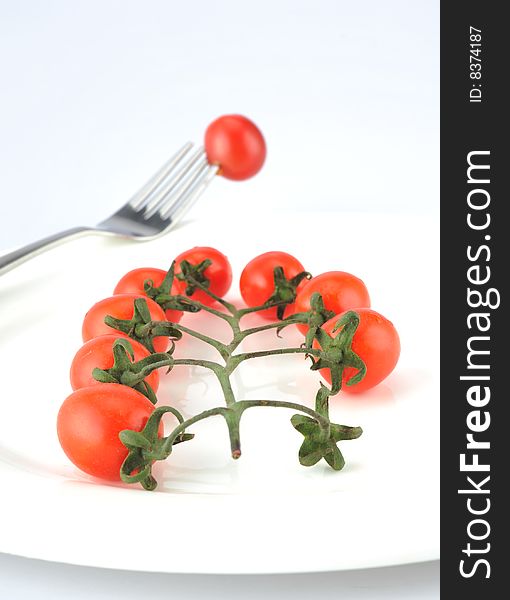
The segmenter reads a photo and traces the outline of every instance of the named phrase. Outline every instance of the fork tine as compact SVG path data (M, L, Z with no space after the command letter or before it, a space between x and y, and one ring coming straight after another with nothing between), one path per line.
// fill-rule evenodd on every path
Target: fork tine
M138 192L130 199L128 203L133 209L138 210L144 206L150 197L161 184L171 173L178 164L191 149L194 143L188 142L160 168Z
M162 197L157 209L160 213L164 210L169 209L174 203L177 204L182 196L188 189L194 185L201 172L208 166L208 163L205 154L203 154L188 171L188 172L181 177L179 182L170 189L166 195Z
M169 198L175 197L190 178L194 177L196 172L201 166L207 162L203 148L199 147L190 155L188 155L173 175L161 185L154 195L149 200L145 206L144 219L148 219L154 215L160 208L163 204L167 204Z
M188 184L173 201L164 205L160 210L160 215L164 220L169 219L171 223L175 223L196 201L212 180L220 168L216 165L211 165L206 162L202 167L197 176L191 181Z

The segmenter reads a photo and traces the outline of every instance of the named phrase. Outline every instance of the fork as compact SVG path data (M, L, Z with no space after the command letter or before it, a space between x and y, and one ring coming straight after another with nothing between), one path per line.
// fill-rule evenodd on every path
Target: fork
M94 227L75 227L46 237L0 257L0 275L14 268L29 259L72 238L94 233L119 236L139 241L144 241L156 238L172 228L197 199L218 172L218 166L209 164L203 147L196 147L189 141L150 178L144 186L124 205L117 211Z

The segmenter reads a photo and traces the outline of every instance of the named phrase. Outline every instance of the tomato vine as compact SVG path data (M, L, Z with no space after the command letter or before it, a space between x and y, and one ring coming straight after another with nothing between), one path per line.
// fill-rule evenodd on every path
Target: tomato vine
M355 369L355 373L345 384L352 385L360 381L365 373L365 366L361 358L352 351L351 343L359 322L358 314L353 311L346 312L337 323L338 334L333 338L321 327L331 316L331 312L326 310L319 293L312 294L309 311L289 315L276 322L246 329L241 328L242 318L247 314L274 308L283 316L283 308L295 300L295 289L303 279L310 276L305 272L286 281L281 268L274 268L275 291L267 301L259 306L238 309L235 305L212 292L204 279L203 270L190 269L186 264L180 265L179 279L184 282L190 294L198 290L221 305L223 311L187 296L172 293L175 267L173 263L162 285L157 290L149 280L144 288L165 311L169 308L193 312L203 310L229 323L233 336L228 344L179 323L151 321L144 298L136 298L133 318L128 320L105 317L105 323L144 344L153 353L152 337L166 335L172 339L172 348L163 356L159 354L152 364L172 368L184 365L200 366L213 372L219 382L224 398L224 405L211 408L186 420L175 407L163 406L155 408L142 431L124 430L118 435L129 452L120 469L120 479L127 483L139 483L147 490L155 490L157 483L152 473L153 461L164 460L170 456L174 444L191 440L194 436L185 430L199 421L218 415L224 418L228 428L232 458L238 459L241 455L240 422L245 410L256 407L288 408L298 411L291 419L292 426L305 437L299 451L299 462L305 466L311 466L323 459L335 470L341 470L345 463L337 442L358 438L363 433L361 428L332 423L329 416L329 398L341 390L343 373L346 368ZM245 360L286 354L302 354L312 359L311 370L328 369L331 374L331 388L320 382L314 408L292 402L267 399L254 400L236 399L229 376ZM235 353L244 338L259 332L272 329L277 333L291 324L304 324L309 328L303 346ZM190 335L215 348L223 362L188 358L172 358L174 345L185 334ZM179 423L167 437L159 437L158 432L163 415L169 412L178 418ZM142 373L139 366L133 369L138 374L126 378L138 383L147 370L145 362ZM321 347L313 347L314 339Z

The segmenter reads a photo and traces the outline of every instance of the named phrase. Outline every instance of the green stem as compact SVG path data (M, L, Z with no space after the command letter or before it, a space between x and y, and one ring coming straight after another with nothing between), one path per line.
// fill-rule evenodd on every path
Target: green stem
M319 357L322 353L320 349L300 348L281 348L273 350L242 353L231 356L227 362L226 367L226 371L230 374L239 364L245 360L253 358L258 358L268 356L291 354L305 354Z
M316 411L306 406L291 402L284 401L262 400L244 400L236 402L236 408L241 414L245 410L252 407L263 407L267 406L279 408L286 408L296 410L307 414L316 420L322 428L329 431L330 423L329 419L326 418Z
M273 329L282 328L292 324L296 324L303 323L303 320L301 319L288 318L281 321L279 321L265 325L251 328L240 331L241 340L248 336L259 332Z
M192 277L190 277L185 280L190 282L194 286L204 292L223 306L233 315L237 315L237 310L235 306L231 303L227 301L223 298L210 291L209 288L204 285ZM196 302L200 305L201 303Z
M286 305L289 303L286 301L280 301L276 302L266 303L262 305L251 307L247 307L240 309L236 310L236 316L240 319L246 315L254 312L258 312L262 310L266 310L271 308L275 308L282 305Z
M224 415L228 409L224 407L214 407L184 421L177 426L164 441L161 449L163 453L169 455L171 451L173 443L181 433L185 431L185 429L200 421L215 415Z
M231 385L229 376L225 368L221 366L221 369L218 369L215 373L218 379L221 386L225 401L227 406L230 407L236 404L236 399Z
M197 359L189 359L175 359L173 363L174 366L182 365L191 366L200 366L214 371L218 368L223 368L221 365L212 361Z
M234 339L240 332L239 321L236 315L237 310L234 305L224 302L226 301L221 302L224 306L228 305L231 314L228 314L186 296L177 296L176 299L184 299L191 303L199 309L216 316L227 322L231 327ZM206 288L202 286L201 289L219 301L223 299L217 297ZM221 343L209 337L208 343L214 342ZM222 344L223 348L229 348L229 346ZM235 347L237 348L238 342Z
M197 305L200 309L205 311L218 317L230 323L235 320L232 315L218 310L214 308L196 301L189 299L189 300Z
M238 459L241 455L240 428L240 420L242 411L239 411L237 405L235 409L230 409L224 412L224 417L228 427L231 450L231 455L234 460Z
M173 324L173 326L176 329L193 337L202 341L212 346L217 350L224 360L228 359L229 354L226 345L219 341L206 335L182 325L178 323Z
M174 359L173 366L183 365L192 366L200 366L208 369L214 372L220 384L225 400L227 406L231 406L236 403L235 396L233 392L228 373L225 367L212 361L193 359Z
M241 456L240 439L240 431L239 427L242 414L249 408L256 407L268 407L285 408L295 410L307 414L316 420L329 437L330 424L329 420L310 408L296 403L284 401L262 400L244 400L235 403L235 406L229 407L216 407L202 412L187 420L180 422L178 426L173 430L165 440L161 448L161 453L165 455L169 455L173 444L180 434L193 424L208 418L212 416L221 415L225 418L229 431L232 456L235 460Z

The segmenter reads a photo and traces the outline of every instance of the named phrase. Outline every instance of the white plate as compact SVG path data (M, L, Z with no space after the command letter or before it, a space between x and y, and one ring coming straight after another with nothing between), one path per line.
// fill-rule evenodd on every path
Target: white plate
M0 551L37 558L93 566L177 573L273 573L353 569L436 559L439 555L438 222L425 217L387 215L318 214L280 218L267 222L250 218L237 232L232 222L189 222L162 239L144 244L91 237L75 241L37 258L0 278L0 353L2 369L2 407L0 423L0 483L2 514ZM312 273L335 269L354 272L368 284L374 308L392 319L401 334L402 356L395 372L382 384L364 396L343 395L332 400L332 418L337 422L364 427L362 438L341 444L347 465L342 472L333 472L324 464L304 469L296 460L301 437L288 423L293 411L255 408L244 415L241 429L243 456L236 463L230 459L225 424L218 418L199 423L193 429L197 439L177 447L167 463L158 468L159 488L153 494L134 487L104 485L75 470L61 451L55 434L55 420L60 404L69 393L68 368L79 345L82 315L94 302L109 295L118 278L128 270L141 266L166 266L177 253L195 245L214 245L228 254L237 277L246 262L260 252L278 248L296 254ZM312 405L318 378L301 357L289 356L247 361L233 379L238 393L245 398L285 398ZM187 416L221 402L219 388L207 372L176 367L163 384L161 401L175 403ZM197 356L204 351L202 344L189 339L179 344L179 355ZM275 344L274 334L261 334L246 341L245 348ZM295 331L285 332L286 343L300 343ZM203 324L207 316L187 315ZM237 298L237 278L230 297Z

